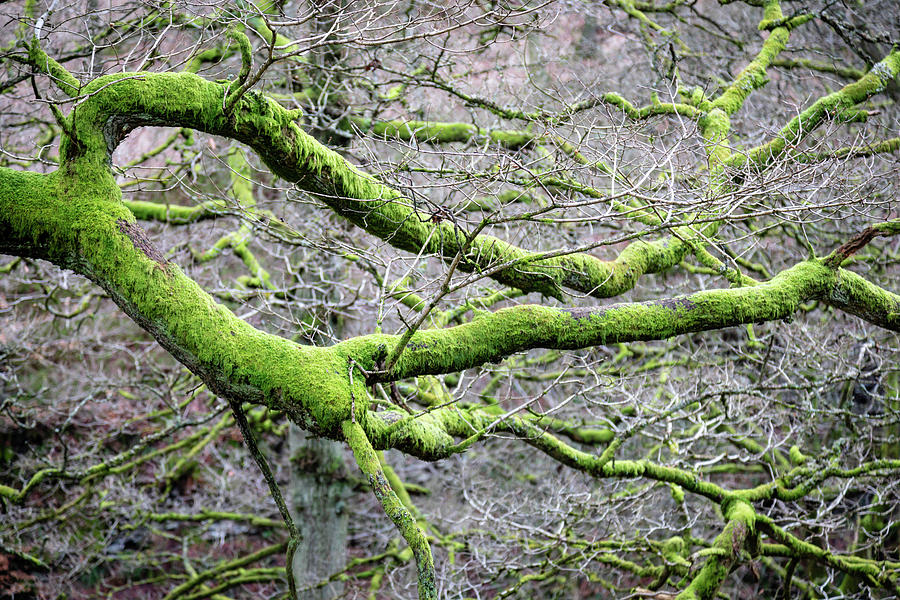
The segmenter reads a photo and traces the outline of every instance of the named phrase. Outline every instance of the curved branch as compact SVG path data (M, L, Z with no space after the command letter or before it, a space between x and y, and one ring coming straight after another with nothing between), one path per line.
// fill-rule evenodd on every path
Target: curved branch
M567 309L536 305L522 305L479 316L471 322L451 328L420 331L411 336L396 365L388 372L373 373L371 380L390 381L416 376L451 373L497 361L517 352L537 348L568 350L615 343L664 339L686 333L788 318L804 303L815 298L892 331L900 331L900 297L845 269L832 270L822 259L804 261L780 273L770 280L750 287L704 291L678 297L589 308ZM341 343L350 351L366 339L374 345L383 345L390 351L401 337L378 334Z
M214 393L228 399L261 404L286 411L292 420L305 428L335 438L341 438L340 423L351 415L352 405L346 371L347 357L333 348L311 348L256 329L219 304L156 249L120 200L111 172L98 170L85 174L86 164L64 166L83 176L68 178L63 170L47 176L0 168L0 252L45 259L88 277L104 289L126 314L158 340L174 357L203 379Z
M253 148L275 174L311 193L348 220L402 250L435 254L450 262L466 247L466 234L448 220L436 224L429 215L418 211L395 189L383 185L313 139L294 123L295 114L260 94L251 91L241 98L230 115L221 109L229 88L189 73L140 73L103 76L87 85L79 99L81 103L75 117L80 138L93 136L95 140L83 140L86 147L101 150L104 157L134 128L145 125L170 125L188 127L238 140ZM605 261L584 253L564 254L547 258L488 235L478 235L458 263L464 272L482 272L498 265L508 265L490 275L500 283L529 292L537 292L560 298L564 287L597 297L612 297L632 288L640 275L664 271L680 263L691 247L680 239L667 239L652 243L634 242L613 261ZM63 147L60 154L73 155L75 148ZM172 103L173 93L183 101Z

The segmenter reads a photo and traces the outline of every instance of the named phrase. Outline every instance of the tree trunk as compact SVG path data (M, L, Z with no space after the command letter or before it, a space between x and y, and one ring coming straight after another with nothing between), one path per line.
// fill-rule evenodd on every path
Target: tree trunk
M346 557L348 514L345 509L345 502L350 489L346 476L342 444L329 440L314 437L292 424L290 431L292 470L290 500L295 520L300 523L303 540L295 553L292 566L298 590L315 585L345 567ZM299 597L305 600L323 600L333 598L342 592L342 583L336 582L300 593Z

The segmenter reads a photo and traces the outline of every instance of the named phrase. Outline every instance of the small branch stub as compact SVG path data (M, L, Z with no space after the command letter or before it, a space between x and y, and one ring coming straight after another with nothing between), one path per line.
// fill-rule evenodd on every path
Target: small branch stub
M242 66L236 82L229 84L228 89L229 91L224 109L225 114L231 113L240 98L248 88L246 84L249 77L252 66L252 47L249 39L242 31L233 28L228 31L228 37L237 43L240 50ZM236 87L233 92L230 90Z
M876 237L885 237L900 233L900 222L896 221L888 221L890 222L881 223L867 228L843 244L825 259L825 265L833 269L840 267L841 264L851 256L863 248Z

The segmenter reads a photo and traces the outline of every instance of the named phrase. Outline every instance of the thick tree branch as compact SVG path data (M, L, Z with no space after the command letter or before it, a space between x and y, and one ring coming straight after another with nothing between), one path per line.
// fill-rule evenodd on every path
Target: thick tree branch
M513 353L533 348L569 349L640 340L663 339L684 333L786 318L795 312L801 303L813 299L854 298L843 305L849 311L891 329L900 328L900 316L877 313L899 301L898 297L875 286L856 276L842 274L840 278L822 262L813 260L801 263L781 273L769 281L752 287L705 291L681 297L582 309L561 309L543 306L522 306L504 309L450 329L421 331L412 336L401 358L391 372L379 376L386 381L419 375L455 372L489 362L496 362ZM372 336L373 342L389 345L397 339L390 336Z
M227 116L221 106L229 87L208 81L189 73L137 73L103 76L86 86L79 100L76 130L87 146L106 156L130 130L143 125L178 125L236 139L252 147L276 174L313 194L348 220L403 250L436 254L451 262L463 248L467 236L448 220L436 223L427 215L416 210L399 192L366 175L302 131L293 121L294 115L266 97L249 91ZM649 243L635 241L613 261L604 261L586 253L565 254L546 259L489 235L478 235L458 263L464 272L479 272L500 264L510 265L491 274L496 281L516 288L561 298L563 287L599 297L612 297L632 288L642 274L660 272L678 264L691 248L678 238ZM177 105L170 101L174 91L182 99ZM95 163L104 160L102 156L94 156Z
M114 301L176 358L204 380L214 393L230 399L283 408L295 423L339 439L341 422L350 416L351 404L346 376L347 355L339 356L334 350L308 347L258 331L216 302L174 264L164 260L120 201L111 174L98 171L81 181L87 185L81 187L60 172L45 176L0 168L0 252L45 259L86 276L106 290Z

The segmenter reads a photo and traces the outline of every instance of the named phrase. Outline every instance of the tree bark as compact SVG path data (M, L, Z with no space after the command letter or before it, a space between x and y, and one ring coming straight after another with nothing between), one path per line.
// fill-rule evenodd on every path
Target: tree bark
M295 521L301 524L302 541L294 555L292 567L298 590L315 585L344 568L346 561L348 514L345 508L350 489L343 457L343 445L333 441L312 436L293 424L290 431L291 465L291 479L290 502ZM302 592L299 596L306 600L325 600L341 595L342 585L339 581Z

